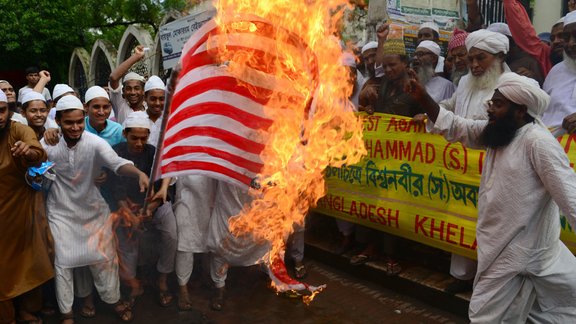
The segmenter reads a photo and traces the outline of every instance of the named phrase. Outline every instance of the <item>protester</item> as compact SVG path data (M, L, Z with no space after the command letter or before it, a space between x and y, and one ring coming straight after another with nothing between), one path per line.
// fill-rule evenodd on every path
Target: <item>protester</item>
M170 178L163 180L155 195L150 199L146 209L141 212L143 217L150 218L155 228L160 231L159 254L159 259L157 263L158 277L157 287L159 292L158 300L161 306L168 306L172 303L173 297L169 292L167 280L168 274L173 272L177 246L176 220L172 209L172 205L166 198ZM133 162L137 168L149 176L154 162L155 150L154 146L147 144L152 124L146 112L133 112L125 119L123 127L123 135L127 141L113 146L114 151L121 157ZM139 255L139 248L141 237L141 228L132 224L135 219L133 215L130 219L123 219L117 229L118 247L118 252L120 260L120 277L131 289L130 296L132 307L138 297L143 294L144 289L142 283L136 277ZM111 189L115 204L119 214L129 211L137 213L141 209L146 197L143 193L139 192L139 186L137 181L124 176L116 176L112 175L108 185Z
M40 79L40 71L38 67L32 66L25 69L27 85L19 89L18 98L18 103L21 104L21 100L23 96L23 91L26 89L34 89L36 85ZM42 95L44 96L47 103L50 104L52 100L49 90L45 87L42 91Z
M163 117L166 87L163 81L157 76L153 75L146 82L144 88L144 95L147 108L146 112L152 124L148 141L148 143L156 147L158 144L158 140L160 136L161 128Z
M117 122L121 124L131 112L136 111L146 110L146 106L144 102L144 91L145 81L144 77L134 72L128 72L132 65L144 58L144 47L141 44L134 49L134 53L117 67L110 75L109 90L110 88L110 97ZM119 83L122 79L122 84Z
M27 124L25 117L21 115L18 111L20 111L17 104L14 89L8 81L4 80L0 80L0 89L3 91L7 98L9 111L9 116L11 120L19 122L25 125Z
M40 226L46 223L43 213L42 193L33 189L25 180L25 175L28 167L37 166L46 159L46 154L30 128L17 122L11 122L9 117L8 100L4 92L0 92L0 161L0 193L0 216L0 265L0 322L7 323L25 322L30 323L39 323L43 322L34 314L42 309L42 291L40 286L52 278L54 274L49 253L51 248L45 238L47 229Z
M110 146L113 146L125 140L122 134L123 130L121 125L109 119L112 109L111 101L107 92L102 87L96 86L92 86L85 92L85 111L86 109L85 125L86 131L90 132L107 141Z
M452 82L442 77L436 76L434 69L438 62L441 49L437 43L427 40L423 40L416 48L412 62L412 66L416 73L419 81L424 85L427 91L435 100L437 102L451 97L455 91L455 87Z
M54 169L57 175L47 198L47 212L55 243L55 256L56 286L58 305L63 316L63 323L70 323L74 321L72 309L74 299L73 268L89 266L96 287L102 300L112 306L122 321L129 321L134 318L130 306L120 301L118 266L112 235L112 225L109 207L100 194L93 180L104 166L120 175L138 178L141 192L148 186L148 178L129 161L119 157L105 141L97 136L85 131L85 115L82 103L74 96L65 96L59 100L57 106L56 120L62 131L63 139L55 146L49 146L42 142L50 160L55 162Z
M419 27L417 37L417 43L418 45L422 42L427 40L435 43L440 45L440 32L439 28L437 24L433 22L423 22ZM444 64L445 58L438 53L438 59L437 63L434 67L436 74L442 77L446 78L446 75L444 75Z
M449 41L448 48L449 55L453 58L453 67L452 71L451 76L452 81L457 88L461 79L461 78L469 72L467 56L468 52L466 48L465 41L468 35L468 33L462 30L456 28L453 33Z
M360 90L358 102L359 102L358 111L373 111L377 103L378 91L382 79L382 75L377 75L375 70L378 42L372 41L362 47L361 54L368 73L368 77Z
M574 99L574 88L576 85L576 12L571 12L564 18L564 28L561 34L564 44L564 60L553 67L547 77L544 83L543 88L551 97L550 105L544 113L542 119L545 125L549 127L554 135L557 136L567 133L572 134L576 129L576 103Z
M45 100L44 96L39 93L34 91L31 91L26 93L22 99L22 112L27 121L27 123L35 132L37 139L42 139L47 128L57 128L58 126L56 123L48 118L49 109Z
M478 268L469 309L469 316L472 323L534 322L539 323L568 323L573 321L576 313L573 297L576 293L576 259L560 240L560 223L559 206L572 226L576 226L576 176L562 147L541 122L540 116L547 107L550 99L534 80L512 73L503 73L495 87L495 92L488 104L489 120L476 121L460 117L436 104L416 81L410 81L411 92L426 110L430 121L429 130L442 134L451 142L461 141L466 147L487 149L484 161L478 201L478 217L476 229Z
M50 117L53 121L55 119L55 115L56 111L55 107L59 99L66 95L76 95L75 91L69 85L65 84L56 84L54 87L53 92L53 96L52 107L49 114L49 119Z
M550 46L541 42L535 31L528 14L522 3L517 0L503 0L503 6L506 19L512 37L520 48L537 60L541 67L544 78L546 77L554 65L562 61L563 53L562 37L559 36L563 28L563 19L561 19L553 25L550 34L551 44Z

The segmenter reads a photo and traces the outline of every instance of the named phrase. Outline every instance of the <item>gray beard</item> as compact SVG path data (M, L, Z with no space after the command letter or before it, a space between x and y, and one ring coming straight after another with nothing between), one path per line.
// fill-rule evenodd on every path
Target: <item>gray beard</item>
M503 72L502 67L502 63L496 60L495 60L492 66L487 69L484 74L478 77L471 75L471 84L474 88L479 89L483 89L494 88L499 78Z
M419 81L421 85L425 86L435 75L435 73L434 68L430 65L422 65L417 69L416 73Z
M457 70L454 68L453 67L452 76L452 80L455 86L458 86L459 83L461 78L469 73L468 69L467 69L463 71Z

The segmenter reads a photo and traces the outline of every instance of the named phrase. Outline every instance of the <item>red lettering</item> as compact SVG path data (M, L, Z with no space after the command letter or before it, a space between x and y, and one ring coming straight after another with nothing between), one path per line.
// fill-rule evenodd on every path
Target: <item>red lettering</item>
M444 236L444 221L441 221L439 227L435 227L435 219L433 219L431 220L430 231L430 237L433 238L434 238L434 232L438 232L440 237L440 240L443 240Z
M391 209L388 209L388 225L391 226L392 226L393 221L395 224L394 228L399 228L399 210L396 209L396 211L395 216L392 216L392 214Z
M358 219L359 217L357 210L356 201L352 201L351 204L349 213L352 215L355 215Z
M483 168L483 164L485 152L483 151L481 151L479 155L479 159L478 163L479 167L479 172L478 172L481 176Z
M393 117L392 116L389 122L388 126L386 130L388 132L390 131L391 127L394 127L394 131L398 131L397 122L395 118Z
M392 157L395 159L398 159L398 148L397 141L392 141L394 142L387 141L386 144L386 158L389 159Z
M429 236L426 231L424 227L424 223L426 223L428 219L428 217L424 217L421 219L420 220L420 215L416 215L415 222L415 233L418 234L420 230L427 238Z
M435 160L435 149L434 145L430 144L431 143L426 143L426 161L424 161L428 164L432 164Z
M455 170L459 170L461 166L460 162L457 155L460 153L458 149L451 149L449 153L450 159L451 160L449 163L451 169Z
M457 229L458 227L458 225L450 223L447 224L446 233L446 241L449 243L453 244L457 244L457 242L451 240L451 236L455 236L455 232L450 229L454 228Z
M400 141L399 147L400 151L399 160L411 160L410 155L411 157L411 142L408 142Z
M364 203L360 202L360 214L362 219L366 219L367 217L367 205Z
M465 243L464 242L464 238L465 236L464 231L465 233L465 228L462 226L460 229L460 246L470 249L471 249L471 246Z
M417 142L415 147L412 159L412 161L415 161L417 156L421 157L419 159L419 160L421 163L425 161L424 160L422 149L422 146L420 142Z
M576 135L572 134L573 135L569 135L565 145L564 147L565 153L566 151L567 155L570 150L571 144L574 142L576 142ZM574 167L574 163L572 162L570 162L570 167L572 168Z
M375 146L374 149L373 156L378 157L381 159L384 159L383 154L381 141L380 140L376 140Z

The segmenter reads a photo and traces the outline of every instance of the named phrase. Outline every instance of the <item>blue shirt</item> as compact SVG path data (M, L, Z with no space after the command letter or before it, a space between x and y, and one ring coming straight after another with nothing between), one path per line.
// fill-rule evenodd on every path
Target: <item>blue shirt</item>
M106 126L100 133L92 127L89 122L89 118L85 116L85 129L89 132L98 136L108 142L111 147L117 144L126 141L122 134L124 128L120 124L110 120L106 120Z

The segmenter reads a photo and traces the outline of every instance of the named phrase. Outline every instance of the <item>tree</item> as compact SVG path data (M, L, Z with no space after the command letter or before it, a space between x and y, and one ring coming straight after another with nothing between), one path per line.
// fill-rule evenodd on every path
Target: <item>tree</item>
M89 51L94 41L98 38L106 39L117 45L127 25L135 23L141 24L154 33L158 31L161 19L168 10L184 11L195 4L182 0L24 0L0 0L0 17L4 17L0 23L0 71L22 70L28 65L36 65L52 71L54 82L67 82L67 73L70 56L74 48L82 47Z

